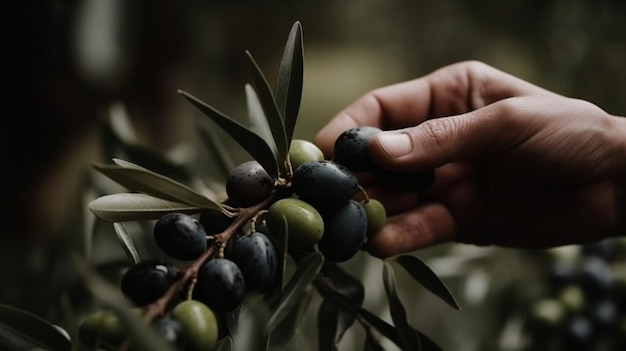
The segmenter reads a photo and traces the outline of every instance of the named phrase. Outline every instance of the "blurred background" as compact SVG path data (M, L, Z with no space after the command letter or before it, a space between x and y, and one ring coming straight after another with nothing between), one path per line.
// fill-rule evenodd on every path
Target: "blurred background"
M227 136L197 131L211 129L198 121L202 118L176 91L185 90L235 118L246 118L244 84L250 80L244 50L250 50L270 81L275 77L285 41L293 21L300 20L304 31L305 75L302 106L295 137L309 139L338 111L371 89L424 75L442 66L464 60L479 60L563 95L590 100L612 114L626 116L626 2L621 0L516 0L434 1L397 0L293 1L288 0L210 1L35 0L2 4L0 27L3 78L2 109L2 229L0 233L0 301L37 313L55 323L68 326L68 317L89 309L92 304L74 272L71 256L76 253L114 277L125 257L108 224L95 220L86 207L91 198L124 190L91 171L92 162L109 162L112 157L124 158L209 192L219 193L224 176L215 161L207 135L231 151L234 162L248 158ZM519 349L520 341L502 341L503 310L516 310L511 288L521 286L533 291L543 276L544 253L448 245L415 253L433 264L466 308L455 312L408 283L400 296L411 305L410 322L448 350L478 350ZM362 276L367 286L366 303L383 312L379 263L362 256L345 266ZM130 230L140 238L148 231L142 223L130 223ZM344 341L346 351L359 345L359 334ZM155 253L148 240L139 248L146 254ZM474 261L476 269L469 270L464 260Z

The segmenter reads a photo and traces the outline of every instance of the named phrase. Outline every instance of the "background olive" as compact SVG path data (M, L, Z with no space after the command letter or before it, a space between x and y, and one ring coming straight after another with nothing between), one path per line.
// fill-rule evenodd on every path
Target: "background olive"
M265 170L258 162L253 160L245 162L233 168L226 182L226 191L228 196L237 206L244 207L252 206L267 198L272 192L274 188L274 181Z
M177 278L177 272L174 266L160 260L147 260L134 265L127 270L121 280L121 290L123 294L137 306L143 306L155 301L165 293Z
M370 235L378 231L385 224L387 219L386 210L381 202L375 199L370 198L369 200L361 203L366 213L367 219L367 234Z
M330 161L325 160L321 161L309 161L300 166L294 173L292 181L292 186L295 193L303 200L311 204L319 210L324 210L344 204L354 196L358 189L358 181L355 175L345 167Z
M110 349L114 349L121 345L126 338L125 330L117 316L112 311L98 311L88 316L79 326L78 335L80 341L82 345L89 349L94 349L98 347L104 347Z
M361 204L353 200L351 200L344 205L328 212L323 215L325 227L323 236L318 245L319 250L323 253L326 259L336 262L342 262L351 258L358 252L365 240L367 231L367 217L364 209Z
M301 165L309 161L313 161L315 160L320 161L324 159L323 152L313 143L307 140L299 139L293 139L290 145L289 156L291 166L294 171Z
M186 214L180 213L170 213L161 217L156 223L154 229L154 238L157 245L164 253L173 258L179 260L192 260L197 258L203 254L207 248L207 244L206 233L200 223L194 218Z
M362 126L360 127L352 128L345 131L336 139L334 146L334 152L333 161L342 165L355 172L365 171L374 169L375 165L371 159L368 152L368 144L372 137L382 130L372 126Z
M197 277L197 284L193 292L193 298L198 300L206 304L214 310L219 311L229 311L238 307L242 302L245 292L245 283L243 275L241 271L233 261L222 258L214 258L206 263L200 270Z
M177 321L182 325L185 334L184 341L185 350L194 351L201 351L212 350L216 345L218 337L218 323L215 315L211 309L201 302L193 300L185 300L174 307L171 314L172 318Z
M285 198L276 202L269 208L265 218L266 223L269 230L272 235L277 238L281 238L284 236L285 224L283 220L283 215L286 220L288 233L288 247L309 248L316 244L322 237L324 230L324 223L321 215L314 207L304 201L294 198Z
M240 269L244 277L246 289L250 291L258 291L262 293L270 291L277 282L279 266L279 258L275 248L267 236L259 232L255 232L251 234L243 236L237 240L230 254L230 258Z
M203 211L200 215L199 221L205 231L206 235L213 235L221 233L229 227L233 223L235 218L230 217L218 210L211 209Z

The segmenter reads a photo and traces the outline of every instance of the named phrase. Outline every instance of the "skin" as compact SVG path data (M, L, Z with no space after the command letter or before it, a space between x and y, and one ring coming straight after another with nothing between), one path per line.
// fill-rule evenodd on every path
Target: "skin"
M360 180L370 195L384 203L391 216L386 225L369 239L368 249L376 256L385 257L445 242L455 241L480 245L495 245L519 248L541 248L567 244L583 244L624 233L623 185L626 168L626 119L611 115L589 102L565 97L543 89L480 62L461 62L438 70L421 78L377 89L363 96L332 119L315 137L315 141L327 157L331 157L334 141L340 133L349 128L366 125L375 126L385 130L371 140L367 150L379 166L399 172L435 169L435 183L427 193L394 192L377 184L375 178L362 173Z

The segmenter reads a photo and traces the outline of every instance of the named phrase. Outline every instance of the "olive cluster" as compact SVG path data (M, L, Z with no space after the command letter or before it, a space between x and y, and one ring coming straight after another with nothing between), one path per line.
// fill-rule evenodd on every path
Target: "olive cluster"
M158 303L174 307L149 316L157 331L174 345L185 350L209 350L214 347L219 337L228 333L220 322L225 314L237 310L247 293L254 292L267 296L277 288L282 261L274 244L280 243L296 259L317 250L329 261L342 262L350 259L361 249L369 234L377 231L386 221L386 211L379 201L370 198L359 184L356 172L370 172L385 174L370 159L367 149L368 141L381 129L370 127L360 127L345 131L336 141L333 160L325 160L322 151L312 143L305 140L292 140L288 155L289 173L273 179L258 161L247 161L233 168L225 183L227 199L224 204L228 211L204 210L198 215L169 212L156 221L153 231L154 242L171 262L155 259L145 260L130 267L121 278L121 290L124 296L143 312ZM100 312L87 318L80 328L80 340L88 347L95 345L117 347L124 339L124 332L113 313ZM404 182L421 182L428 177L432 182L432 175L420 178L411 173ZM357 201L359 191L363 199Z
M191 284L181 290L175 300L175 306L169 314L153 322L155 329L167 340L180 349L187 350L211 350L215 345L220 334L219 322L223 313L235 310L241 303L247 290L267 293L275 285L278 271L278 258L275 248L267 236L257 232L235 238L226 257L222 254L202 264ZM190 215L179 213L169 213L160 218L154 226L154 239L158 247L168 256L177 262L199 259L206 252L211 233L221 232L232 223L232 219L217 211L208 211L200 216L205 225ZM141 308L151 304L160 299L181 277L180 271L173 264L160 260L153 259L140 262L127 269L121 280L121 291L134 305ZM112 312L102 311L90 316L81 324L79 336L85 346L91 347L97 345L115 350L125 339L125 332L116 316Z
M623 257L626 252L625 242L621 239L609 239L597 243L585 245L571 255L564 255L553 257L549 260L546 276L546 295L532 302L529 309L525 329L529 339L529 350L626 350L626 262Z

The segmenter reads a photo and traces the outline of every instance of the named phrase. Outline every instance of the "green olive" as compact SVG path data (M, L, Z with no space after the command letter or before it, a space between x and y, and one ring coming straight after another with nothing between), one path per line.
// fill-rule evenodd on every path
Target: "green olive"
M201 351L212 350L216 345L218 337L218 323L215 315L211 309L201 302L193 300L186 300L176 305L172 312L172 319L177 320L182 326L185 334L185 338L184 342L187 349L194 351Z
M314 207L304 201L294 198L285 198L274 203L269 209L265 219L268 228L274 237L280 238L284 237L285 223L283 220L283 215L286 220L288 235L288 246L307 249L311 247L317 243L322 237L324 230L324 223L321 215Z
M367 201L363 201L362 206L364 207L367 217L367 234L370 235L376 232L381 229L386 222L387 218L386 211L384 207L381 202L375 199L370 199Z
M116 348L122 344L126 338L125 330L117 316L112 311L99 311L90 315L80 324L78 333L79 339L84 346L89 349L93 349L100 346L105 346L113 348Z
M320 161L324 159L324 156L321 150L313 143L309 141L301 139L294 139L291 143L289 151L289 157L292 168L294 171L301 165L306 162L315 160Z

